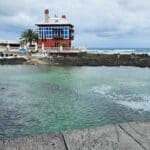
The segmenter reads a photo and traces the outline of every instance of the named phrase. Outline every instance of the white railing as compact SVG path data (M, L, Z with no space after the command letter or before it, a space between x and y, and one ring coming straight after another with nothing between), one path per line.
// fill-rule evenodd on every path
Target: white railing
M4 46L0 46L0 51L6 51L8 49Z
M44 50L48 51L49 50L59 51L60 49L60 47L44 47Z
M58 53L62 52L66 53L64 52L69 53L67 52L72 53L86 52L86 48L78 48L70 47L72 48L68 47L48 47L40 48L36 49L36 47L28 47L27 49L26 47L26 52L30 51L34 51L38 50L40 52L52 52L56 53L54 52ZM0 51L2 51L6 52L4 51L9 52L19 52L20 47L16 47L10 46L9 47L5 46L0 46Z
M12 51L19 51L19 48L21 47L10 47L9 49L10 53Z
M26 49L30 51L35 51L37 49L34 47L30 47Z
M45 47L44 50L46 51L50 51L63 52L67 51L68 53L68 51L71 52L71 51L74 52L72 51L77 52L78 50L78 52L82 51L80 52L85 51L86 51L86 48L76 48L70 47L72 48L68 47ZM42 49L41 48L41 50L42 50Z

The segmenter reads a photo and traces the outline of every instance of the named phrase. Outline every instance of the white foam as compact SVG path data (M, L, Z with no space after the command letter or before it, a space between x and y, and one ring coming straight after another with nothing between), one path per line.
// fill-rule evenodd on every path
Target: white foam
M138 102L133 102L135 101L130 102L124 101L119 101L121 102L117 102L120 104L130 108L133 109L137 110L150 111L150 101Z
M91 89L92 92L97 93L99 94L104 95L108 93L109 93L112 88L111 86L107 85L104 85L100 86L96 86Z
M122 105L126 107L130 108L134 110L150 111L150 95L142 94L137 94L137 93L126 95L116 93L113 91L113 87L109 85L100 85L102 86L98 86L92 87L90 91L93 91L91 92L96 93L102 95L106 97L113 102L117 104Z
M87 53L91 53L104 54L119 54L117 53L124 54L133 54L131 53L140 54L146 54L150 55L150 50L144 50L130 49L95 49L97 50L93 49L94 50L91 49L87 51L89 52Z
M150 96L146 95L139 95L140 98L141 96L141 100L139 101L128 101L124 100L123 102L123 100L119 101L113 101L116 103L122 105L126 107L130 107L129 108L137 110L150 111ZM131 100L133 96L133 98L134 100L134 96L133 95L131 98Z

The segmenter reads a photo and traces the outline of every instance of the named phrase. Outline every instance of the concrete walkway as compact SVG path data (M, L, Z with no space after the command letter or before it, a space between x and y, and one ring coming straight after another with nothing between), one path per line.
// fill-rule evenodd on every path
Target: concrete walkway
M71 132L67 132L55 134L51 133L47 135L43 135L32 137L27 137L4 141L0 141L0 150L150 150L150 123L137 123L133 122L135 123L128 123L115 125L111 125L102 127L93 128L89 129L77 130Z

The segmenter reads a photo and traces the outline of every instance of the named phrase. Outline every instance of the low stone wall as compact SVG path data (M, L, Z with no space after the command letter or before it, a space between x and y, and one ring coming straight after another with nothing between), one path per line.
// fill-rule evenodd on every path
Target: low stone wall
M67 55L69 56L54 57L53 62L55 64L67 65L76 66L131 66L146 67L150 67L150 56L146 55L142 54L144 55L127 54L129 55L121 54L122 55L118 54L81 54L83 55L74 56L74 57Z
M0 65L4 65L9 64L13 65L18 64L24 64L27 60L24 58L1 58L0 61Z
M47 135L43 135L32 137L26 137L14 139L12 140L0 141L0 150L149 150L150 148L150 123L141 123L131 122L133 123L129 123L114 125L109 125L107 126L88 129L76 130L71 132L55 133L51 133Z
M150 56L146 55L146 54L141 55L129 54L128 55L122 54L88 54L85 53L81 54L76 55L78 56L74 56L66 55L62 56L57 55L49 57L43 58L39 58L28 56L27 55L25 60L25 58L12 58L10 59L6 58L0 59L0 64L30 64L32 65L37 64L41 64L58 65L77 66L129 66L146 67L150 67Z

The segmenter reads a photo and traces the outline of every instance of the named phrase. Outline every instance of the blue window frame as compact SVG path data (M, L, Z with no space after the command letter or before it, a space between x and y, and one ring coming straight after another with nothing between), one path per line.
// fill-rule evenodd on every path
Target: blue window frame
M59 34L58 35L62 36L66 39L69 39L69 27L65 26L50 27L44 26L46 27L42 26L44 27L39 27L38 31L38 35L40 39L44 38L51 39L54 37L54 30L61 30L55 33Z

